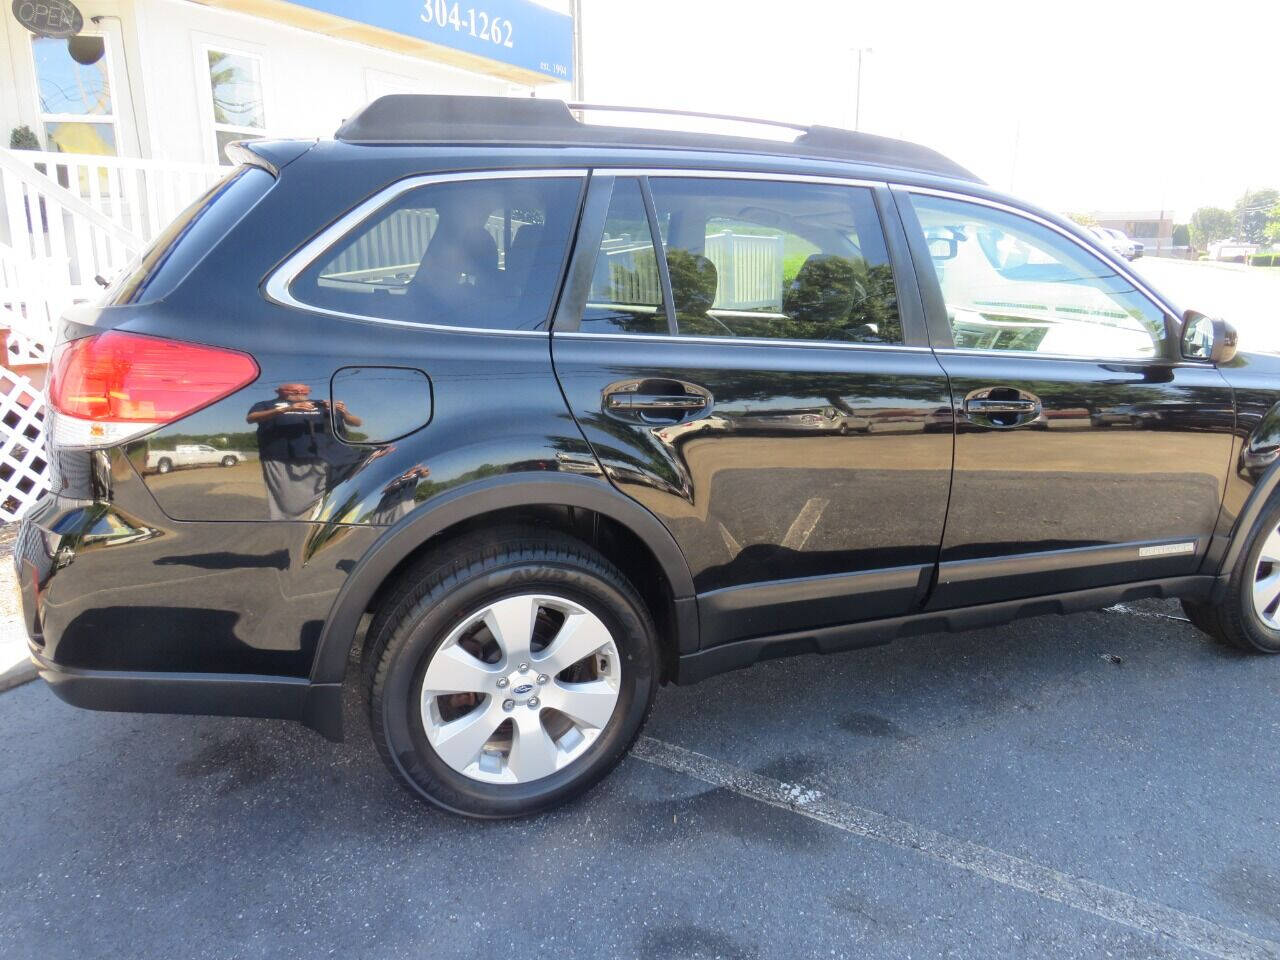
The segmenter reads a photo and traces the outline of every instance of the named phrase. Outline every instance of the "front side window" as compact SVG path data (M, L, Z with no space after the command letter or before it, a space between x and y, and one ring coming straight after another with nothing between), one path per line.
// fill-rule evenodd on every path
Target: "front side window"
M957 348L984 350L1009 350L1069 356L1121 359L1155 357L1163 354L1166 331L1164 313L1117 271L1077 243L1043 225L1017 215L984 205L926 195L914 195L911 201L922 226Z
M764 180L661 177L649 181L669 267L673 306L681 335L895 344L903 343L893 274L873 198L867 188Z
M536 330L545 326L560 279L565 252L577 212L582 179L575 177L531 177L466 180L428 184L403 192L343 235L294 279L289 292L301 303L349 315L424 324L518 330Z
M237 140L256 139L265 135L266 121L264 102L261 60L256 56L208 48L206 54L211 94L215 149L217 161L222 164L232 163L225 153L226 145Z
M52 151L83 154L112 155L117 154L117 132L108 53L102 36L83 34L75 38L77 58L73 58L71 47L67 40L38 37L32 39L40 112L47 148Z

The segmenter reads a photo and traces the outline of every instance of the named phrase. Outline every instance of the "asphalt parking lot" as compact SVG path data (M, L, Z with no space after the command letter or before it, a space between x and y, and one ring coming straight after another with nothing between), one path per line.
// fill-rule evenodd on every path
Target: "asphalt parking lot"
M1280 661L1219 650L1180 619L1176 604L1152 602L1068 618L1049 617L966 634L930 636L867 651L771 662L691 687L663 689L638 751L586 799L537 820L477 824L439 813L412 799L383 769L369 742L358 697L348 698L348 743L334 746L295 724L257 720L94 714L64 706L39 682L0 693L0 957L569 957L717 958L830 957L1280 957Z

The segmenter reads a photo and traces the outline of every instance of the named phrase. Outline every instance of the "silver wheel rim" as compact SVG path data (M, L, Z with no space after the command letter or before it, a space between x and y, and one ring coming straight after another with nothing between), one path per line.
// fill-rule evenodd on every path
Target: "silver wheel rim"
M1280 630L1280 527L1271 531L1263 542L1256 565L1252 593L1254 610L1263 623L1271 629Z
M621 662L614 640L603 622L593 612L565 598L544 594L523 594L495 601L466 616L433 653L423 677L420 705L424 733L438 756L453 769L478 781L510 784L531 782L550 775L574 762L586 752L612 717L618 702Z

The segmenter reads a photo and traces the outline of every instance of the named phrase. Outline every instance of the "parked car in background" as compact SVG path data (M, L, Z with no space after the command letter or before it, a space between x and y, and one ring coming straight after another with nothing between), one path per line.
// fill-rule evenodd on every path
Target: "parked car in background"
M178 468L214 465L230 467L246 459L245 453L239 451L219 449L207 444L176 444L172 449L148 450L145 461L146 469L163 474Z
M1118 255L1123 257L1131 262L1141 255L1139 248L1143 245L1137 244L1121 231L1117 229L1099 226L1093 226L1088 229Z
M375 745L390 771L419 798L470 817L508 817L549 809L598 783L635 742L662 682L687 683L784 655L833 652L905 637L1152 597L1179 598L1198 629L1243 651L1280 654L1280 357L1239 353L1229 324L1179 307L1076 224L995 190L935 150L865 134L806 126L792 142L581 123L556 100L407 96L379 98L323 141L250 141L228 150L239 166L179 218L98 304L74 306L60 322L48 389L52 489L24 516L15 551L31 655L57 695L85 708L286 717L340 739L345 683L359 684ZM233 455L189 440L252 429L259 468L217 482ZM769 703L808 695L771 670ZM748 738L761 710L745 702L740 720Z

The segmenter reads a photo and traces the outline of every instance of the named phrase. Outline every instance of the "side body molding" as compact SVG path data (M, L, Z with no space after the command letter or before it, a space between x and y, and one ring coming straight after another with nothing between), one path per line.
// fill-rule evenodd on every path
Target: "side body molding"
M395 566L431 537L459 522L503 508L548 505L569 506L596 511L624 525L651 549L671 586L676 607L677 650L683 654L696 649L698 629L693 580L683 556L669 532L651 513L601 480L569 474L554 476L523 473L496 477L445 493L388 528L355 566L334 601L320 637L310 679L312 684L341 683L358 624L375 592Z

